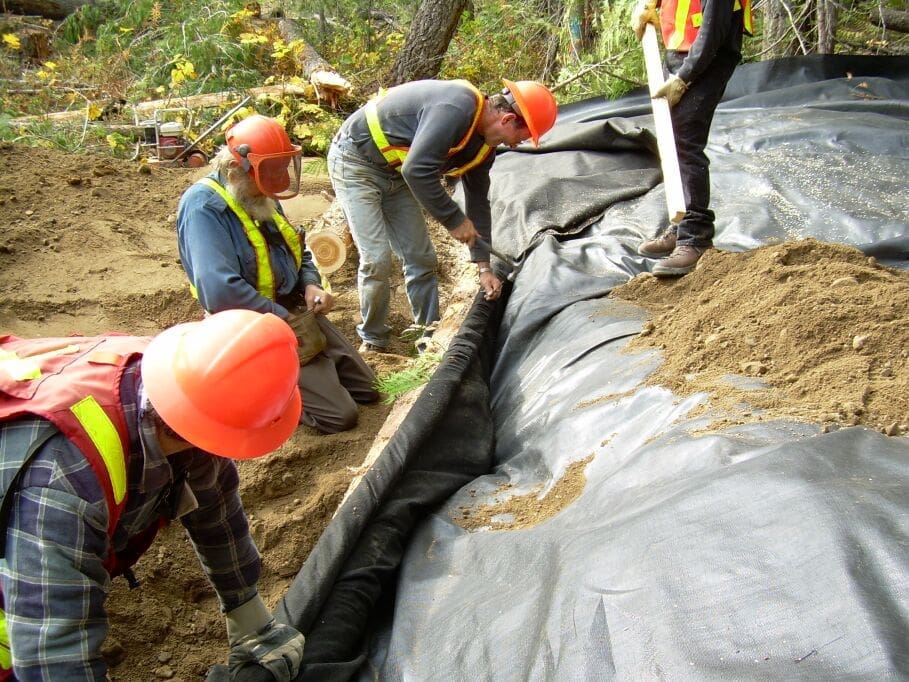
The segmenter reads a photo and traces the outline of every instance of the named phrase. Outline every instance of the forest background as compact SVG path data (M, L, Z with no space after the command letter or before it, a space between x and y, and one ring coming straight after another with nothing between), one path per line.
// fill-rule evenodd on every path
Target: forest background
M275 88L259 95L249 107L279 118L314 161L311 171L325 169L318 161L342 120L380 87L421 78L467 78L487 93L501 89L501 78L539 80L550 86L561 104L595 96L614 98L645 83L641 50L627 24L635 0L333 0L315 0L262 3L225 0L197 3L159 0L0 0L0 140L72 151L92 151L126 158L137 157L138 119L130 107L151 99L182 107L188 98L209 93L236 94L193 109L186 133L192 140L220 119L251 87L296 86L292 95ZM756 35L745 42L745 62L812 53L909 54L909 17L904 0L756 0ZM339 75L346 84L340 96L323 99L310 78L314 63ZM232 122L230 118L198 144L207 153L223 141L220 131ZM81 116L47 121L41 115L60 111L80 112Z

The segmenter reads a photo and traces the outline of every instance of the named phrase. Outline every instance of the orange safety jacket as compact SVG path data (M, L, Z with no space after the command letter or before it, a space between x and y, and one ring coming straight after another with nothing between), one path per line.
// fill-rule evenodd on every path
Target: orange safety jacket
M405 162L410 146L394 146L390 144L381 126L378 104L387 94L387 90L381 89L378 94L367 102L364 111L368 127L373 141L389 165L399 171ZM469 129L459 142L448 150L447 155L449 159L464 149L476 131L484 110L485 96L472 84L464 79L454 81L469 88L475 95L477 99L477 109ZM450 177L459 177L483 163L492 152L492 148L484 143L474 158L462 166L446 170L443 174Z
M683 52L689 51L695 40L702 22L701 0L664 0L660 3L660 20L663 43L666 49ZM748 35L753 35L753 19L751 5L751 0L734 0L734 11L743 10L744 33Z
M149 338L115 335L92 337L71 337L28 340L6 335L0 337L0 423L26 416L40 417L49 421L56 429L50 427L22 452L18 471L6 484L0 504L0 532L4 538L10 502L19 476L47 438L59 431L79 448L91 466L107 499L109 514L108 534L111 540L126 503L128 463L130 441L119 392L121 378L128 363L142 354ZM104 564L111 576L123 574L151 543L160 525L152 527L120 554L110 553ZM11 679L11 662L4 610L0 610L0 680Z

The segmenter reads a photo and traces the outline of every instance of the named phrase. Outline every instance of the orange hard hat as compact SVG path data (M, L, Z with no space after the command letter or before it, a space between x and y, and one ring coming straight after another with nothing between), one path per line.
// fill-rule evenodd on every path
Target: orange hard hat
M238 122L225 132L225 142L236 160L252 177L263 194L276 199L288 199L296 195L299 190L301 147L292 143L283 125L276 120L259 114L254 114Z
M226 457L242 459L265 455L284 443L297 427L302 408L302 402L297 384L299 369L296 337L287 323L273 314L238 309L219 312L199 321L177 325L157 335L148 345L142 358L141 375L149 401L164 422L184 440L205 451Z
M509 93L514 100L519 113L526 123L535 147L539 145L539 138L553 126L557 113L557 103L552 93L546 86L534 81L511 81L503 78L507 90L506 97Z

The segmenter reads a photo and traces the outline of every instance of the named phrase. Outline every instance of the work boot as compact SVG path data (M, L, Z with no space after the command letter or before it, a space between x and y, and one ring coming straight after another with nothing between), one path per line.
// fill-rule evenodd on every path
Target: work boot
M668 257L660 259L653 267L652 273L657 276L677 276L686 274L692 272L695 268L697 262L707 249L702 247L697 247L685 244L677 246Z
M379 346L367 341L363 341L358 349L360 354L369 353L388 353L390 352L387 348Z
M410 341L416 341L425 336L431 336L434 332L436 327L434 322L427 325L413 323L406 328L400 333L399 338Z
M657 236L653 239L642 242L638 248L638 254L650 258L661 258L670 255L676 247L677 239L677 235L676 228L670 227Z

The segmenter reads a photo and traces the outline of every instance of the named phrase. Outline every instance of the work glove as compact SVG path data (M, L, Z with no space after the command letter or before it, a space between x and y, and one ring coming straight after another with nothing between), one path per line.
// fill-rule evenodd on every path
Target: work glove
M673 74L655 91L653 97L664 97L667 101L671 108L676 105L688 89L688 85L677 76Z
M252 664L260 666L269 672L276 682L289 682L297 676L302 660L305 640L304 636L292 627L277 622L264 605L258 593L253 599L226 614L228 637L230 648L228 663L230 678L233 680L242 667Z
M327 342L326 338L319 326L314 313L307 308L298 313L290 313L287 319L288 324L293 330L298 342L298 358L301 367L307 364L314 357L325 349Z
M631 20L631 26L638 40L642 40L646 25L652 23L655 27L659 25L659 21L655 9L645 0L640 0L632 11Z

